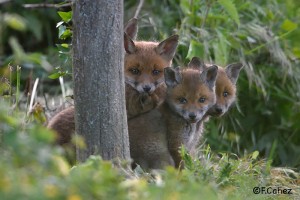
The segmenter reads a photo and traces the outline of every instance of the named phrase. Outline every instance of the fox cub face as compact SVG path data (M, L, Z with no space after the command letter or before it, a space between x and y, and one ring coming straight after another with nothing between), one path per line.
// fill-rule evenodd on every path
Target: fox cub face
M215 105L209 110L208 114L212 116L219 117L225 114L234 103L236 100L236 82L238 78L239 74L239 73L242 68L243 67L241 63L235 63L229 65L224 68L219 67L216 83L216 96L217 100Z
M215 84L218 68L217 66L211 66L203 71L202 73L198 70L190 68L183 69L175 68L177 69L167 68L165 70L165 80L167 87L167 96L166 100L168 104L172 110L183 118L190 123L195 123L201 120L204 115L216 102L215 93Z
M170 66L178 43L178 36L176 35L172 36L164 41L159 43L153 42L137 41L133 42L125 33L125 49L126 51L124 64L125 66L125 82L131 86L140 93L152 93L158 86L164 82L164 74L163 72L164 68Z
M154 92L156 88L164 82L164 74L163 72L164 68L170 66L176 50L178 43L178 35L174 35L163 41L159 43L158 42L140 41L132 41L136 38L137 30L136 19L130 20L125 28L124 39L124 45L126 53L124 61L125 71L125 82L128 84L140 93L148 93L150 94Z
M207 114L215 117L219 117L225 114L228 110L234 103L236 99L236 84L239 74L240 70L244 67L241 63L234 63L228 65L224 68L220 67L218 67L218 71L217 75L215 88L216 96L216 101L215 105L210 108ZM201 60L194 56L188 65L191 68L197 69L201 71L202 71L208 67L210 65L205 65Z

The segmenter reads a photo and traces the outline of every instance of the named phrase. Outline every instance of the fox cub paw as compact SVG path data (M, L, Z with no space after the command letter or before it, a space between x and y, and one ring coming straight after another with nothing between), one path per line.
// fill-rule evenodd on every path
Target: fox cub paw
M142 108L143 111L145 112L150 110L154 108L156 103L155 102L158 97L153 95L149 95L148 93L142 93L144 94L140 94L140 104Z

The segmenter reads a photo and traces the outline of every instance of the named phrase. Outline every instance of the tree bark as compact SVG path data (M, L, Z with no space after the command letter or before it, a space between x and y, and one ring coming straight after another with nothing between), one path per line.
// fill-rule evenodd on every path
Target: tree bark
M86 149L76 149L77 160L83 161L90 155L100 154L104 160L109 160L117 157L123 159L130 159L129 142L127 126L127 120L125 105L125 94L123 60L123 0L100 0L96 1L76 0L74 4L73 13L73 68L74 89L76 134L82 135L85 139L87 145Z

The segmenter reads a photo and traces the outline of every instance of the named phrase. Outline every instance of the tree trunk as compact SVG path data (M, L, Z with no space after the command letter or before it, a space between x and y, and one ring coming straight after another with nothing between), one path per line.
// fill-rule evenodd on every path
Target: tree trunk
M73 10L73 67L75 111L76 133L84 137L87 145L86 149L77 149L77 160L83 161L90 155L100 154L104 160L109 160L115 158L130 159L129 143L126 117L125 101L124 73L123 64L123 0L102 0L92 1L76 0Z

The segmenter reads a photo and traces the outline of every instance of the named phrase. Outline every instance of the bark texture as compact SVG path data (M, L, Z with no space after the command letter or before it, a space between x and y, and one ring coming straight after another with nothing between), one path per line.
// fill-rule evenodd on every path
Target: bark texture
M126 117L123 60L123 0L104 0L92 1L78 0L74 2L73 15L73 68L75 110L76 134L82 135L85 139L87 145L87 149L77 149L77 159L82 162L90 155L101 155L103 159L109 160L117 157L123 159L130 159L129 143Z

